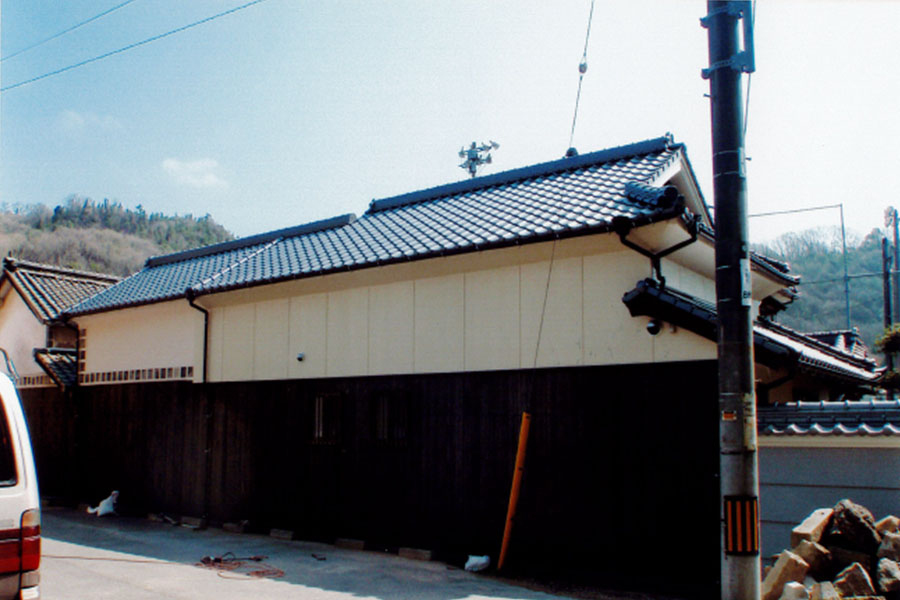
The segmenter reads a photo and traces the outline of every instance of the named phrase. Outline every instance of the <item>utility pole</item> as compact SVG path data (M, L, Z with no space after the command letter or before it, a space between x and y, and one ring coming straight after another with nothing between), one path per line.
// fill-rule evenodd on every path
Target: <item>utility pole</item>
M891 284L890 277L892 260L889 248L889 243L887 237L882 237L883 282L884 325L886 331L892 327L891 292ZM893 363L893 354L889 352L885 352L885 356L888 370L892 370L894 366Z
M716 223L716 291L718 319L718 374L721 519L723 524L721 566L721 598L731 600L760 600L760 588L757 433L751 310L752 306L747 209L747 194L743 131L741 74L754 71L751 3L708 0L708 13L700 22L708 31L710 67L702 72L710 82L714 202ZM739 48L738 22L743 24L744 49Z
M895 207L889 206L885 212L885 223L886 227L892 227L893 231L893 260L892 279L893 291L892 300L893 304L892 315L892 321L896 323L900 322L900 224L898 224L898 212Z

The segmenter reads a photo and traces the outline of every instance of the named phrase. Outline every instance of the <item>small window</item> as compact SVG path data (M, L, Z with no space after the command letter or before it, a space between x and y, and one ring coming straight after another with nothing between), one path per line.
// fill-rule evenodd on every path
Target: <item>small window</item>
M408 400L404 397L393 397L382 395L375 398L373 419L374 429L374 437L377 443L383 445L400 446L405 445L407 439L408 425Z
M312 434L311 438L314 443L335 443L339 440L340 426L340 397L336 394L323 394L315 397L313 401L312 430Z
M8 487L16 485L17 481L17 475L15 463L15 456L8 421L4 418L0 417L0 487Z

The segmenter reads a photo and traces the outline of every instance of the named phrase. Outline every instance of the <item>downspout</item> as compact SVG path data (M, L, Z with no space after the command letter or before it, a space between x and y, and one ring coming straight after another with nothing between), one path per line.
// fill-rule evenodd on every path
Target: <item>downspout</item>
M202 388L205 405L204 416L206 427L204 450L205 463L204 468L204 497L203 514L201 518L201 528L206 528L209 524L212 500L211 496L212 474L213 469L212 460L212 438L214 433L213 412L213 404L210 391L205 384ZM208 380L208 361L209 315L208 310L198 305L194 301L196 297L196 292L191 286L185 290L185 296L190 306L203 314L204 318L203 345L202 372L202 383L206 384Z
M631 249L649 258L654 272L661 288L665 288L665 278L661 272L661 259L666 256L696 242L698 237L700 215L690 215L687 222L687 227L690 238L658 252L652 252L626 238L634 227L633 221L627 217L614 217L612 221L613 230L618 234L622 244Z
M196 293L194 289L190 287L185 290L185 296L191 307L203 313L204 317L203 349L202 364L202 379L201 383L207 383L208 379L208 358L207 360L208 350L209 320L209 314L208 310L200 306L195 303Z

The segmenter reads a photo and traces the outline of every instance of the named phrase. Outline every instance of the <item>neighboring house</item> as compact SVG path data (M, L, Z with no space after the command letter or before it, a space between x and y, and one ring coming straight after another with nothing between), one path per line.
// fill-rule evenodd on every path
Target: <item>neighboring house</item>
M867 399L859 401L843 401L799 402L763 407L759 410L761 507L763 556L772 556L790 545L790 530L817 508L831 508L841 499L848 498L868 508L878 518L900 511L900 401Z
M123 507L208 517L213 522L249 519L252 527L290 529L306 539L356 538L375 550L404 546L433 549L438 557L455 562L466 554L496 554L500 544L522 411L532 414L526 470L510 553L511 569L574 573L609 586L655 589L700 598L719 597L718 415L713 226L684 147L668 136L372 202L362 217L350 215L148 260L143 270L65 311L83 339L76 402L78 451L58 456L77 476L67 491L85 501L120 489ZM858 393L878 377L873 364L822 349L826 345L761 320L756 326L757 378L771 400L789 400L795 394ZM781 263L752 257L753 310L769 316L791 301L796 280ZM666 545L650 571L638 557L663 539ZM25 395L29 415L70 409L32 401Z
M62 312L81 301L96 294L117 282L120 278L101 274L68 269L6 257L3 261L3 270L0 276L0 346L6 354L5 368L19 388L50 387L56 386L61 388L74 383L77 363L77 332L59 317Z

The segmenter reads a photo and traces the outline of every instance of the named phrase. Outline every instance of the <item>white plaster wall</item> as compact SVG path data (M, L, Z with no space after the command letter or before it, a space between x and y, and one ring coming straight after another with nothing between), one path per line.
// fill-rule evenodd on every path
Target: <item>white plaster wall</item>
M258 288L255 302L253 290L200 298L210 309L210 377L212 381L350 376L459 371L715 359L715 344L684 330L665 328L655 337L646 333L647 318L632 318L620 299L639 280L650 275L649 261L636 253L585 238L552 243L450 257L302 280ZM667 263L664 272L671 285L704 298L714 297L714 283L675 263Z
M11 290L5 298L0 309L0 345L8 354L20 376L44 375L44 372L34 360L32 350L37 347L46 347L46 329L22 299L17 292ZM6 373L6 366L0 358L0 372Z
M179 300L80 317L74 320L80 328L87 330L86 347L86 372L112 371L149 368L193 366L196 380L201 369L201 363L196 362L201 352L197 345L202 346L203 315L189 306L186 300Z
M288 374L289 378L314 377L324 377L327 372L327 321L328 295L324 293L314 293L296 297L290 299L288 362ZM297 354L304 353L303 361L296 360Z
M463 370L465 364L464 341L464 306L465 276L461 274L453 274L445 276L419 279L414 282L414 359L416 372L453 372Z
M368 371L376 373L409 373L413 371L414 357L414 281L403 281L384 285L373 286L369 288L368 317L369 328L368 343Z
M327 376L351 376L368 374L369 341L369 316L368 311L369 287L343 290L328 294L327 335L326 347L327 359L326 372ZM321 352L321 349L310 349L310 352Z

